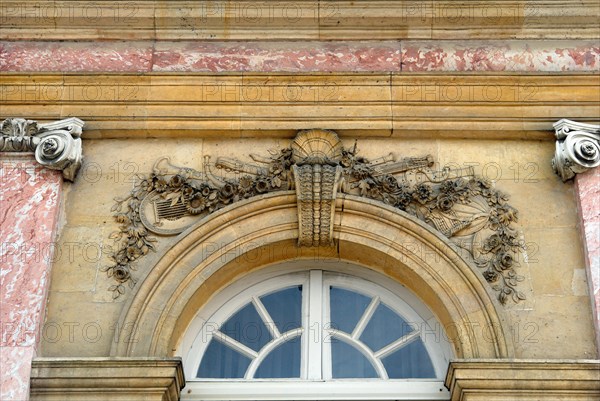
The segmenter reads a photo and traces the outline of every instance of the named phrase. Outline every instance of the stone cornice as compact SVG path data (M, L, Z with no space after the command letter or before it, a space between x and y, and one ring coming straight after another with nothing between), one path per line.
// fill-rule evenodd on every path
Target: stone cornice
M551 0L535 1L517 0L465 1L459 2L435 0L430 2L418 2L406 0L320 1L313 0L295 1L291 0L269 1L244 0L232 2L154 1L119 2L100 0L92 3L42 0L31 4L15 0L4 0L0 9L1 32L0 38L6 40L108 40L187 40L208 39L227 40L299 40L414 39L536 39L540 38L571 39L596 39L600 32L598 25L599 6L596 0Z
M473 401L506 400L534 401L577 400L594 400L600 398L600 382L599 378L600 366L600 360L510 360L482 359L480 360L457 360L450 363L445 383L446 387L450 389L452 401L466 400Z
M486 74L326 73L283 74L267 73L229 73L225 74L193 73L186 74L150 73L145 75L125 74L5 74L0 77L0 99L5 117L21 114L25 104L30 118L49 120L76 115L86 121L86 138L127 138L195 136L267 136L292 137L297 130L308 126L329 128L337 131L340 135L425 138L550 139L549 127L560 118L567 117L583 122L594 122L600 114L600 80L596 74Z
M82 161L82 151L81 136L84 122L77 118L71 117L58 121L42 124L36 121L19 118L8 118L1 123L0 130L0 152L33 152L38 163L50 169L61 170L65 179L73 181Z
M556 151L552 163L554 171L565 181L574 177L577 173L581 173L600 165L600 125L585 124L566 119L562 119L554 124L556 139Z
M108 399L134 401L138 400L149 401L174 401L179 400L179 391L186 385L180 358L101 358L35 358L32 363L31 384L31 401L56 399L78 401Z

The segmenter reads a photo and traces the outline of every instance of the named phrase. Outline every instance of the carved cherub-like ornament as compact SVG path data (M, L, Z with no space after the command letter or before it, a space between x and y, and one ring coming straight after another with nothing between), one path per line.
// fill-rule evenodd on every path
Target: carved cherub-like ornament
M213 164L206 156L202 172L172 165L167 158L160 159L149 176L142 177L128 197L118 200L113 209L116 219L122 226L110 236L121 245L113 256L114 264L105 269L118 282L110 288L116 297L124 293L124 283L134 284L132 273L137 259L154 249L155 238L149 234L175 235L189 227L201 217L241 200L270 192L295 190L298 200L299 246L331 246L334 240L333 229L336 196L342 192L377 200L421 219L469 253L485 278L499 294L499 299L503 304L510 298L516 302L526 298L516 287L523 278L515 272L517 252L521 246L518 231L512 226L517 219L517 211L507 203L509 197L494 188L491 182L474 176L473 168L434 170L432 156L396 160L392 154L370 161L358 155L356 144L350 149L345 149L334 131L315 129L300 131L289 147L273 152L267 157L250 154L251 162L219 157ZM234 178L225 178L214 173L215 168L236 173Z

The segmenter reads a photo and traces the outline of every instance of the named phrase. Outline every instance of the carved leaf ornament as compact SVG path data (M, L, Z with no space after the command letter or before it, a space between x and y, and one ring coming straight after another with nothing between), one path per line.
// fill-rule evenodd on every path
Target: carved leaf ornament
M498 293L498 298L504 305L509 299L515 302L525 299L525 295L516 287L523 278L514 270L518 265L516 255L523 246L514 224L517 220L517 210L508 204L508 196L494 188L491 182L475 176L472 168L434 170L432 157L394 159L392 154L373 160L368 160L357 154L356 146L347 150L333 131L315 129L300 131L289 147L272 153L267 157L251 155L252 163L226 158L217 158L213 164L209 157L205 157L203 171L175 166L166 157L157 161L150 175L141 177L127 197L118 199L112 209L121 228L109 236L119 245L112 257L113 264L104 269L117 282L110 287L115 299L124 293L126 284L133 287L136 261L154 249L157 238L151 234L174 235L182 232L200 218L240 200L275 191L296 190L298 200L299 246L329 246L333 244L333 218L335 211L335 199L338 192L357 195L379 201L408 213L427 223L470 254L485 279ZM223 178L213 173L214 168L238 173L235 179Z

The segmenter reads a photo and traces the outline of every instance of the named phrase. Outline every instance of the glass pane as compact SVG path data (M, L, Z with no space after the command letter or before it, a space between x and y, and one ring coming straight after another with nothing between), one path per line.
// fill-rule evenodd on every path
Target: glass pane
M341 288L330 286L330 300L331 328L349 333L353 333L352 332L372 299L361 294Z
M409 333L413 331L411 327L396 313L384 304L379 304L359 339L366 344L374 351L376 351Z
M421 340L422 339L418 339L400 349L382 360L390 379L417 378L435 378L435 372L428 354Z
M255 378L300 378L301 346L300 336L293 339L282 344L269 353L260 365L255 374Z
M302 326L302 318L301 314L302 302L302 286L296 286L267 295L259 298L269 313L280 333L284 333L292 329L298 328Z
M342 341L332 337L331 341L332 363L332 374L333 378L377 378L378 376L374 368L364 355L353 347Z
M230 337L256 351L258 351L267 343L271 340L271 336L268 330L264 324L260 316L253 305L250 302L237 312L221 326L220 331Z
M197 377L202 378L243 378L248 367L251 361L250 359L216 340L212 339L207 348L202 359L200 366L197 373Z

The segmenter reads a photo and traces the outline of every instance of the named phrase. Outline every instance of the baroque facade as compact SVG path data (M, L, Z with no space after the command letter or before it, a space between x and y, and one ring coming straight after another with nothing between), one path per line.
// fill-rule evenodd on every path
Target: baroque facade
M600 160L600 7L594 1L504 1L476 2L352 1L104 2L4 2L1 6L0 78L1 326L1 400L207 400L214 399L595 400L600 398L600 230L599 226Z

